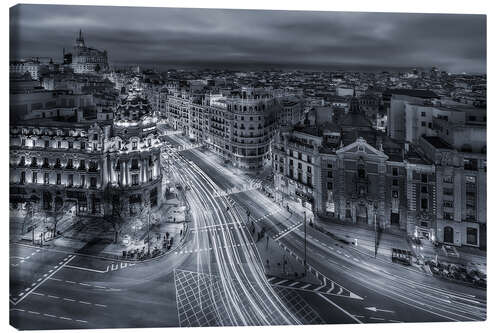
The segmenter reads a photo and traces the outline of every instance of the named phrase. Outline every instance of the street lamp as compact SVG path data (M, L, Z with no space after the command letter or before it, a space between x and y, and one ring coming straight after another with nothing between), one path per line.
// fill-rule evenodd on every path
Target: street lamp
M306 224L307 226L306 219L306 213L304 210L304 276L308 275L307 274L307 266L306 262L307 254L307 241Z
M377 203L375 202L373 203L374 215L374 256L376 259L377 251L377 214Z

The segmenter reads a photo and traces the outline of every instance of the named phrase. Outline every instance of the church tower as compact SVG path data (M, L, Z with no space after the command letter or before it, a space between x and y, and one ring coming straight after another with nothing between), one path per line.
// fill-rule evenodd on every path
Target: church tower
M83 38L82 31L81 28L79 31L79 35L77 39L76 40L75 46L78 47L85 47L84 39Z

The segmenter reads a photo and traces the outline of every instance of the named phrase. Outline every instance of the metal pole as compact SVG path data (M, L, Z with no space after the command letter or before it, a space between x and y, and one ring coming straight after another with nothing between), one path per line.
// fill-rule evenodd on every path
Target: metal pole
M374 252L374 256L376 259L377 251L377 215L375 211L374 222Z
M307 266L306 262L307 254L307 241L306 224L306 213L304 210L304 276L308 275L307 274Z
M148 256L150 253L150 244L151 240L150 235L150 206L148 209Z

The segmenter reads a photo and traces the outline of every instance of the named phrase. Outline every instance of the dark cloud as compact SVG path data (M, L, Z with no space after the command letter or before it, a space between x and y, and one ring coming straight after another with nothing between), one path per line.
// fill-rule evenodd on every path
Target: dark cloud
M276 66L312 68L371 67L375 68L396 67L427 67L435 65L454 72L486 72L486 15L410 14L323 12L219 10L208 9L70 6L36 5L21 5L11 8L11 58L34 56L61 57L63 47L70 50L79 29L83 29L86 44L109 51L110 62L117 64L135 63L180 66L254 67L265 66Z

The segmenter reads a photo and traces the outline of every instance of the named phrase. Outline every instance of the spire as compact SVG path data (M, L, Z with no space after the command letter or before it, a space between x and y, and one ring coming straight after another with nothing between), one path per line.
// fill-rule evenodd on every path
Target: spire
M82 40L82 31L80 28L79 33L79 40Z

